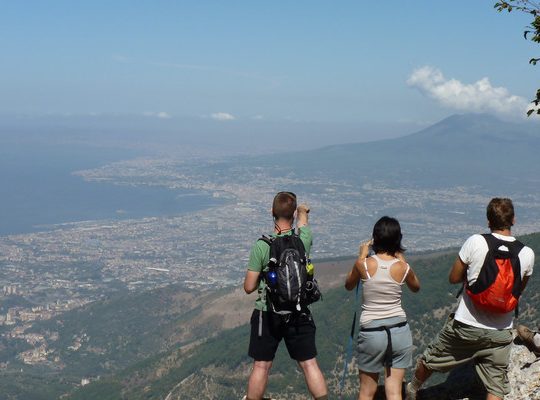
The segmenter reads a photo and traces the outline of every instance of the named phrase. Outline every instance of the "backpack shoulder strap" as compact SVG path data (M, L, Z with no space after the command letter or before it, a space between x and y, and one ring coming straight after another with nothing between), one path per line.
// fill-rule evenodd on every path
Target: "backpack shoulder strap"
M277 236L273 236L263 235L257 240L265 242L269 247L269 263L275 263L277 259L277 255L279 252L279 237Z
M482 234L486 241L488 245L489 251L496 251L502 245L508 248L508 250L512 256L518 256L519 252L526 246L517 239L513 241L507 241L499 239L491 234Z
M262 235L258 240L258 241L262 241L268 244L270 247L274 240L274 238L273 237L266 235Z
M516 239L515 241L509 243L508 247L511 252L516 256L518 256L521 251L525 246L523 243Z
M488 234L482 234L482 235L486 241L489 251L492 251L497 249L502 241L490 233L486 233Z

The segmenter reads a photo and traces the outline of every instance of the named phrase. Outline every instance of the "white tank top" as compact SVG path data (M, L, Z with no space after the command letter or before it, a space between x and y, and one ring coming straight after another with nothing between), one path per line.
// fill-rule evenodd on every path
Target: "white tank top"
M362 279L363 288L362 293L362 312L360 318L361 325L374 320L401 316L407 317L401 305L402 286L410 268L407 264L407 270L401 282L396 282L390 274L390 269L392 265L400 261L396 258L391 260L383 260L376 255L371 257L377 261L377 269L374 275L371 277L367 271L367 265L363 263L369 279Z

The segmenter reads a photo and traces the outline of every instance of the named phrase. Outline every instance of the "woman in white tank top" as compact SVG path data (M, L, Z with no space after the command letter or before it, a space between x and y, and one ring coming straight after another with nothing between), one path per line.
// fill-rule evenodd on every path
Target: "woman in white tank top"
M405 371L412 363L412 338L404 310L401 305L402 286L405 282L411 291L416 292L420 289L420 283L416 275L403 256L404 249L401 244L402 235L399 223L396 219L385 216L378 220L373 229L372 240L360 246L359 256L347 277L345 284L346 290L353 290L360 281L362 285L362 310L360 318L360 330L358 336L358 359L360 383L359 400L372 400L376 392L380 371L385 370L385 392L387 400L402 400L402 384ZM370 245L375 254L368 258Z

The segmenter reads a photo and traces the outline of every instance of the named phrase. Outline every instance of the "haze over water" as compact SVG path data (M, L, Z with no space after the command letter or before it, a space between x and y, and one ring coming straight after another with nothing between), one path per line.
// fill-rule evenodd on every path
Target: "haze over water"
M98 167L109 162L121 160L133 156L134 152L101 148L84 147L75 145L52 145L48 146L33 144L32 145L3 147L0 151L0 227L0 235L24 233L47 229L52 229L50 225L89 220L138 218L156 216L176 215L220 204L220 201L200 192L185 190L170 190L164 187L115 185L108 183L87 182L81 177L72 174L78 170Z

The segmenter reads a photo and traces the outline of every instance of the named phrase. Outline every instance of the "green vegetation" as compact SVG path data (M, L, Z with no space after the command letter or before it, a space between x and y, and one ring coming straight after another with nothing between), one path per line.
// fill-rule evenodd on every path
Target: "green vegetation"
M104 379L104 380L94 383L84 387L84 390L80 390L76 398L82 400L117 400L122 398L121 390L122 388L121 384L115 381Z
M189 327L189 323L201 310L197 307L193 308L191 301L200 294L171 284L171 286L153 291L134 294L124 294L71 311L51 320L35 325L32 331L40 333L58 331L59 337L53 344L57 354L69 367L70 373L80 376L95 376L124 368L140 360L166 349L171 338L182 329L182 326ZM211 326L195 327L184 340L189 341L197 337L207 337L211 332ZM219 296L222 292L201 295L209 300ZM180 291L185 295L180 298L175 297ZM75 350L71 347L80 343L80 348Z
M500 12L504 11L511 12L515 10L531 15L532 20L529 26L527 26L523 36L527 40L529 40L534 43L540 44L540 3L529 0L504 0L495 3L494 7ZM536 109L531 109L527 112L528 116L536 112L536 114L540 115L540 89L537 88L536 97L532 102L536 107ZM529 61L530 64L535 65L540 62L540 58L531 58Z
M25 366L20 368L22 369L6 373L3 371L0 375L0 399L44 400L57 399L60 394L68 392L72 389L75 382L64 378L60 379L50 373L40 373L28 371Z
M208 337L215 332L217 324L211 319L200 325L192 323L200 313L200 302L212 300L223 295L224 290L202 293L174 285L163 288L140 293L122 293L109 298L63 314L50 320L37 323L25 333L37 333L45 336L49 344L49 360L59 356L61 365L50 364L34 366L25 365L16 356L22 352L33 348L24 340L0 339L0 363L9 361L8 368L2 371L0 379L1 393L12 393L14 399L25 399L33 398L28 394L22 397L17 393L34 393L39 397L48 392L47 398L52 399L72 390L75 385L80 383L82 378L94 379L98 376L106 376L123 369L174 346L187 344L202 337ZM56 333L57 338L51 339L52 333ZM106 390L112 390L109 384Z

